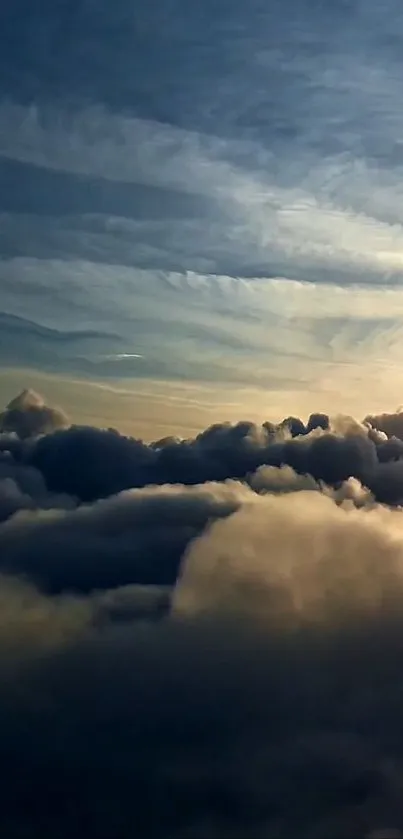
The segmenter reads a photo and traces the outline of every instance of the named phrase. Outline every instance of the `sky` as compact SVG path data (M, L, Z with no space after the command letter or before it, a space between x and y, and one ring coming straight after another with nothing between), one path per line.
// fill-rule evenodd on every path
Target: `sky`
M401 392L403 240L403 124L400 83L403 13L398 0L321 2L286 0L189 4L179 0L156 0L140 9L127 0L62 2L13 0L0 9L0 386L4 402L34 374L51 399L65 381L62 403L79 420L89 420L103 410L103 387L116 395L113 422L141 430L153 423L152 399L167 405L154 434L177 423L186 431L205 426L204 413L221 420L247 417L277 419L290 412L307 416L313 402L318 410L359 414L398 407Z
M403 340L403 115L401 104L403 9L400 0L203 0L112 0L0 0L0 767L0 834L8 839L218 839L397 839L403 837L403 379L400 366Z

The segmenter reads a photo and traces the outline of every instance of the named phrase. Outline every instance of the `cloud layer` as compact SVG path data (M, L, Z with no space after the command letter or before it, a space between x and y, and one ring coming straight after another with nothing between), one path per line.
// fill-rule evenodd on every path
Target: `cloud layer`
M23 392L1 414L0 465L0 756L5 767L0 827L11 838L29 829L32 836L129 838L134 833L166 839L229 837L365 837L383 828L403 829L403 750L400 734L403 578L402 462L403 426L400 413L367 418L364 422L312 413L307 422L291 416L279 424L225 423L211 427L194 439L167 438L148 445L110 430L69 426L68 418L30 391Z

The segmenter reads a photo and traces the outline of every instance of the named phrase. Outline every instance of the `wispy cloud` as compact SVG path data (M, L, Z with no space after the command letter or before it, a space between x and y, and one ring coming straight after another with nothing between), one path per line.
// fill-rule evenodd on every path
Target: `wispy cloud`
M381 178L379 170L356 160L336 156L309 166L308 173L294 173L294 186L284 186L282 176L275 173L272 160L259 157L260 146L215 137L138 119L111 114L102 107L92 108L69 115L53 108L45 111L35 105L28 108L4 102L0 110L0 152L11 159L77 175L94 176L113 181L151 184L207 196L220 206L224 253L216 243L210 251L207 238L203 255L219 261L231 260L231 240L241 242L240 269L251 275L254 265L259 274L277 273L289 278L319 281L395 281L403 276L403 232L399 204L401 196L401 187L392 187L392 205L398 214L392 222L382 218L390 183L390 173ZM374 192L380 195L381 219L377 218ZM301 148L300 166L309 161ZM142 231L147 242L147 229Z

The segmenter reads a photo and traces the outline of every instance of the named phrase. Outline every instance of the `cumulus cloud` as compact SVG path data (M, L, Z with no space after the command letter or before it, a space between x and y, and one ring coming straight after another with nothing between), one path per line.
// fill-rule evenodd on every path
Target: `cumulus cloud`
M403 554L402 512L378 508L368 511L339 507L318 492L303 491L284 495L246 493L240 508L190 545L170 607L167 590L130 588L82 597L50 598L11 578L0 578L0 667L5 676L0 688L0 754L7 763L0 823L7 836L17 835L33 823L44 836L130 836L134 833L159 837L269 836L334 837L366 836L384 825L402 829L400 715L401 618ZM22 763L29 776L29 785L21 776Z
M400 413L391 416L393 437L380 427L376 417L367 417L363 423L349 417L338 416L331 418L324 414L312 414L306 423L298 417L289 416L277 425L267 421L260 425L247 421L235 423L216 423L192 439L169 437L147 444L141 440L123 436L115 430L71 425L62 412L45 405L42 398L26 390L1 414L4 433L0 435L0 451L8 451L15 460L40 471L49 492L73 497L82 502L92 502L134 487L167 484L194 484L231 479L244 480L262 466L290 466L299 474L310 474L314 480L334 485L354 477L370 488L381 502L400 503L403 485L399 475L403 442L394 434ZM384 465L395 461L393 491L384 477L389 470Z
M215 424L193 439L167 438L148 445L110 430L36 425L23 423L0 435L0 675L0 757L5 767L0 827L5 836L99 837L125 839L137 834L163 839L230 837L367 837L403 831L403 750L400 738L403 580L402 441L373 422L313 413L306 423L297 417L258 426L249 422Z
M213 611L221 615L226 608L239 610L239 604L252 608L255 620L259 611L264 622L285 625L302 624L306 621L328 625L337 620L345 628L347 619L382 612L388 620L401 605L403 581L403 521L401 512L389 510L378 505L363 512L354 505L334 504L332 497L302 489L289 497L270 494L249 500L229 519L213 525L208 535L191 544L175 597L175 609L188 612Z
M12 455L12 451L18 455L18 448L11 446L11 450L2 451L0 445L0 523L6 520L19 510L59 509L73 509L76 505L76 499L69 495L57 494L48 491L43 475L34 467L18 461Z
M393 437L403 441L403 410L400 408L399 410L393 413L387 413L387 412L376 415L368 415L366 419L367 422L376 429L385 433L388 438Z
M44 433L48 433L57 428L62 428L68 425L67 419L64 413L59 409L47 406L41 396L31 390L25 390L9 403L6 408L0 415L0 431L5 432L16 432L20 438L25 438Z
M215 424L190 441L169 437L149 445L137 440L119 435L116 431L74 426L51 434L44 435L26 450L25 461L39 470L43 475L49 489L54 492L71 494L87 502L130 488L153 484L175 483L194 484L231 478L242 479L263 465L280 466L286 464L301 473L309 473L316 479L332 484L353 476L364 482L370 480L378 465L377 449L385 442L385 438L368 425L364 425L349 418L338 418L323 429L324 419L314 423L310 420L307 427L300 418L290 417L277 425L267 422L260 426L249 422ZM382 450L383 460L388 460L388 452L385 446Z
M0 529L0 569L16 575L26 575L46 591L57 592L68 590L89 592L94 589L106 589L133 583L173 585L177 578L181 558L188 543L204 529L211 521L234 512L242 502L244 496L254 496L250 489L234 482L185 488L172 486L152 487L129 491L91 505L84 505L72 510L24 511L8 519Z
M281 467L267 466L262 466L250 477L250 485L257 493L286 493L307 490L312 490L319 491L320 487L311 475L298 475L289 465L282 465Z

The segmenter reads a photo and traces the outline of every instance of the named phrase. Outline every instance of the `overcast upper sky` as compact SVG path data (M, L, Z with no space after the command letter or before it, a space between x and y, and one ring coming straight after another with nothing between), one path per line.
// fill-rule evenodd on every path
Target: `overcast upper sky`
M95 383L87 390L87 406L76 394L76 415L91 416L88 393L97 400L105 383L122 397L116 412L126 411L122 394L160 399L181 417L187 401L189 428L198 425L195 411L215 409L222 419L242 413L243 400L248 400L248 415L308 413L312 404L325 410L349 410L359 415L403 402L403 112L401 106L403 8L399 0L206 0L198 5L184 0L153 0L142 5L128 0L4 0L0 7L0 387L4 396L32 368L66 383L66 401L83 377Z

